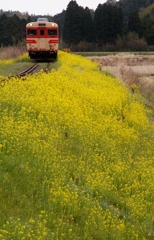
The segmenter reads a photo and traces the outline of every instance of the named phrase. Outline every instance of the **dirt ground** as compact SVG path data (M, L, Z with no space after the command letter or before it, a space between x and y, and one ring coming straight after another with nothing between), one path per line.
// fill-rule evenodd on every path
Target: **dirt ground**
M136 84L140 85L142 89L143 88L149 89L149 91L153 91L154 93L154 54L136 54L124 53L120 53L115 55L111 55L96 57L98 56L92 57L87 57L93 61L98 61L101 65L100 69L109 73L120 79L125 83L127 82L129 85Z

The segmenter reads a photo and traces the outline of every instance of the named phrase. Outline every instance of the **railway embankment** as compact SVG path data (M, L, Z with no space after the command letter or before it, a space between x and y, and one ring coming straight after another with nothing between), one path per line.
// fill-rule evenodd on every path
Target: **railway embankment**
M153 153L154 145L154 127L149 120L147 110L136 92L132 93L121 81L110 74L99 70L98 64L78 56L71 54L60 52L58 60L60 64L58 71L44 72L26 76L27 81L19 81L15 78L1 89L0 100L0 211L0 239L7 239L92 239L104 239L108 240L131 239L137 240L150 239L154 238L153 225L154 208L153 204L154 194L153 188L154 176L154 157Z

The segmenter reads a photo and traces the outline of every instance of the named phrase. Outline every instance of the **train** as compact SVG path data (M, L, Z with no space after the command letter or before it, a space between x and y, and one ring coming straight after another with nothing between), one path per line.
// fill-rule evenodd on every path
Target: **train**
M47 19L49 18L39 18L34 22L30 22L26 24L26 45L27 49L30 59L57 59L59 43L58 28L58 24L49 20Z

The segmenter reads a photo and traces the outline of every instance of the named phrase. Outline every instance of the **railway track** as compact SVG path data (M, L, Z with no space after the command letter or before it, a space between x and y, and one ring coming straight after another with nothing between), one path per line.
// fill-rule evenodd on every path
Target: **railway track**
M34 64L25 70L16 74L6 77L5 77L2 79L0 79L0 83L4 83L5 81L9 82L7 81L10 80L12 78L16 77L18 78L26 76L28 74L32 74L35 69L39 67L39 64L41 67L41 64L36 63ZM50 64L50 62L47 62L46 66L45 66L41 69L45 72L48 72Z
M37 63L36 63L27 69L21 72L16 75L15 76L19 77L24 76L32 72L33 70L37 68L39 64Z
M40 65L37 63L34 64L28 68L24 70L23 71L13 75L6 77L9 79L13 78L14 77L18 77L19 78L31 73Z

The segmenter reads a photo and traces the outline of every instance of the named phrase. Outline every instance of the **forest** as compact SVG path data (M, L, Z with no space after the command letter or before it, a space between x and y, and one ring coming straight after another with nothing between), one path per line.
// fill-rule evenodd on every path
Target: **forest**
M154 11L154 0L121 0L117 1L109 0L106 3L98 5L95 11L88 8L89 7L84 8L78 5L76 1L71 0L67 6L66 10L63 10L61 13L54 16L46 16L51 20L59 24L60 49L67 47L74 51L149 51L154 49L154 19L153 15ZM28 22L35 21L39 16L24 14L17 12L4 12L1 8L0 13L0 47L25 44L25 27Z

